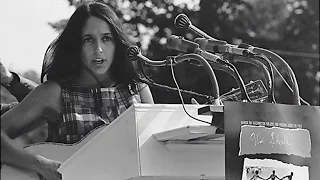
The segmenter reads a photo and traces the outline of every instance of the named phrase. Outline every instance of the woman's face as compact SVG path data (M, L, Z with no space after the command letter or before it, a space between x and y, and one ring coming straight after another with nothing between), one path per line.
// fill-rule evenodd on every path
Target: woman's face
M87 67L96 75L103 75L107 73L112 63L114 58L115 48L115 43L114 38L111 32L111 29L108 23L101 19L93 16L88 18L88 19L83 29L82 36L82 43L83 41L82 50L82 60L83 64Z

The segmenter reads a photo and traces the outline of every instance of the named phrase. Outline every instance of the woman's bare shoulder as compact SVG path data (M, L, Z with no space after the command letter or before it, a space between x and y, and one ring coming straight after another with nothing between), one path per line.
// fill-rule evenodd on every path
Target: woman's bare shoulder
M39 94L45 96L51 95L51 96L53 95L58 96L56 95L60 96L61 92L61 88L60 84L56 83L58 82L51 81L47 81L45 82L40 85L35 89L37 94Z

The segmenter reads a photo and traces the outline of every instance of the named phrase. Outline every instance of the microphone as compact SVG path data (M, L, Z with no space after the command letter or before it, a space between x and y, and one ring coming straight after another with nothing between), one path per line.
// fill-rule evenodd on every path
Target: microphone
M205 38L210 39L216 40L216 39L206 34L206 33L194 26L192 24L189 18L184 14L180 14L175 18L174 23L177 28L185 29L187 28L199 35Z
M132 61L136 61L137 58L143 60L150 60L148 59L144 56L141 53L141 51L139 47L135 46L130 46L127 50L126 54L127 54L128 59Z
M172 35L172 36L168 38L167 45L169 49L180 51L187 53L194 53L199 55L205 59L216 64L217 64L216 69L222 70L226 72L230 72L230 70L226 70L227 67L220 66L222 65L220 64L228 66L232 69L230 74L235 78L240 87L242 96L241 95L242 100L244 100L248 102L252 102L251 101L246 91L244 83L237 70L233 65L223 60L218 56L207 52L199 48L199 44L196 43L188 40L186 40L182 37L177 37L179 36Z
M167 60L155 61L153 61L149 59L143 55L142 54L140 48L136 46L130 46L127 50L126 54L129 60L133 61L140 60L145 62L146 64L154 66L166 66L168 64Z
M220 41L208 35L204 32L193 25L192 24L189 18L184 14L180 14L175 18L174 23L177 28L187 29L185 28L187 28L199 35L203 37L202 39L205 39L209 42L205 42L202 40L198 40L199 42L195 41L200 45L200 47L206 51L217 53L224 53L228 52L229 53L236 54L248 57L253 55L254 54L245 49L234 47L231 46L233 45L228 45L226 41ZM194 39L197 40L198 38Z
M194 53L199 55L208 60L218 63L222 61L220 57L216 55L206 52L199 48L199 44L196 43L185 39L182 37L181 37L173 35L169 37L168 38L167 42L167 46L170 50L171 49L179 51L186 53Z
M202 39L198 40L201 42L197 42L197 38L194 40L199 44L200 44L200 47L206 51L212 52L215 53L226 53L226 52L230 53L244 56L248 57L252 57L253 53L245 49L234 47L232 45L228 45L226 41L220 41L208 35L204 32L193 25L192 24L189 18L184 14L180 14L175 18L174 23L177 28L187 29L185 28L187 28L199 35L203 37ZM207 41L205 43L204 39L205 40Z
M229 53L243 56L248 57L253 57L254 55L254 53L253 53L248 50L243 48L239 48L229 44L224 41L206 40L208 39L202 38L196 38L194 41L198 43L201 48L207 51L215 53Z

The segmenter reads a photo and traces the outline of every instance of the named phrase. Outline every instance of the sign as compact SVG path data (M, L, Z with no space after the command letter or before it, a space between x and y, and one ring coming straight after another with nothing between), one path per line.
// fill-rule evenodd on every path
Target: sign
M225 140L225 171L226 179L243 179L248 180L252 178L259 177L266 179L270 177L273 172L280 178L288 179L291 176L293 180L298 177L302 177L307 180L319 179L320 175L319 167L320 167L320 106L305 106L263 103L225 102L224 103L224 114Z
M252 154L260 153L263 154L270 154L275 153L291 155L291 154L303 157L311 157L311 141L309 131L305 129L291 129L276 127L269 128L262 126L242 125L240 135L240 145L239 143L240 148L239 155Z

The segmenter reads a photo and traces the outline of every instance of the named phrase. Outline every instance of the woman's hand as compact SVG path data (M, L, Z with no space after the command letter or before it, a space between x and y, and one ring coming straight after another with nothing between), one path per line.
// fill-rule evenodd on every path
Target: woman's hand
M191 104L194 104L199 105L199 104L196 100L195 98L191 98Z
M0 59L0 70L1 84L8 84L12 81L13 77L12 73L8 70L6 66L2 63L1 58Z
M60 167L61 163L62 162L60 162L45 158L45 157L38 155L36 155L37 163L38 164L33 165L31 168L42 176L44 179L49 180L60 180L62 179L62 175L56 170Z

